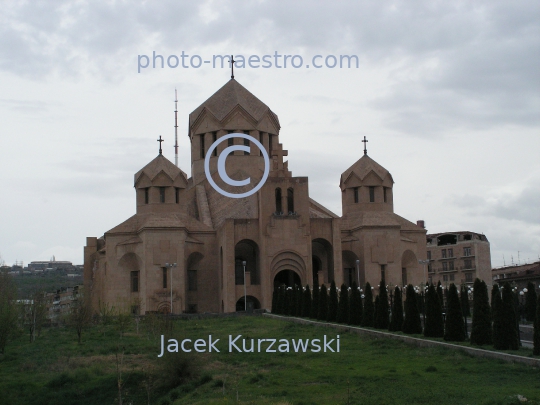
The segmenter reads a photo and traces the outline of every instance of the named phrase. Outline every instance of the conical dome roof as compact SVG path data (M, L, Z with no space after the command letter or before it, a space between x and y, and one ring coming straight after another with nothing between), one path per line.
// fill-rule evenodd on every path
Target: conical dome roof
M190 126L192 126L202 112L206 109L216 117L220 121L224 119L229 112L239 105L256 120L260 121L268 111L273 118L274 118L279 128L279 121L277 115L271 111L269 107L260 100L234 79L231 79L190 114L189 119Z
M388 177L392 184L393 180L390 172L367 155L363 156L356 162L344 172L342 173L340 181L340 186L348 180L353 173L362 181L370 172L374 172L381 180L385 180Z
M161 154L160 154L150 162L135 174L134 180L136 184L140 177L144 174L152 181L160 172L163 172L170 177L170 179L174 181L179 174L185 179L187 179L187 175L179 168L176 166Z

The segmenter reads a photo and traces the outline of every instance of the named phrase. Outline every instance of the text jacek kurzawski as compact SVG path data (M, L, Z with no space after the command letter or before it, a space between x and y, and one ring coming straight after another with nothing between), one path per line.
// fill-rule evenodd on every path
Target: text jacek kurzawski
M165 352L173 353L182 352L188 353L193 352L204 353L219 352L223 351L243 353L278 353L304 353L308 352L317 353L333 353L340 352L340 338L338 334L335 338L330 339L325 335L320 339L290 339L260 338L256 339L252 338L245 339L240 335L229 335L227 340L219 343L221 339L215 339L210 335L205 339L185 339L181 340L173 339L168 339L165 344L165 336L161 334L161 351L158 357L162 357Z

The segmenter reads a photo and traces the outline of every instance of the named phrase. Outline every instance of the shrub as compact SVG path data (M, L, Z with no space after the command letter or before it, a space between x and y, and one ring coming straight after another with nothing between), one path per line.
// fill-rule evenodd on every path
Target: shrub
M533 349L533 354L537 356L540 356L540 296L538 296L537 300L536 311L536 315L534 324Z
M311 296L311 292L309 287L310 286L306 284L305 290L303 292L303 298L302 311L301 316L306 318L310 316L311 310L311 300L312 302Z
M527 286L526 300L525 305L525 314L526 320L530 322L534 322L536 317L537 295L535 289L534 283L529 282Z
M318 319L319 303L320 289L318 285L314 287L312 296L312 300L310 314L310 318L314 319Z

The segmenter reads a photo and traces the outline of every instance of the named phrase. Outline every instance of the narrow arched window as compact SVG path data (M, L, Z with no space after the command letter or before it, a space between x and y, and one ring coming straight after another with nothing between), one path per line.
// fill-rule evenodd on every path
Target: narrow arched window
M289 214L295 213L294 212L294 192L293 188L288 188L287 191L287 209Z
M281 188L276 188L275 191L275 199L276 213L280 213L283 211L282 206L282 201Z

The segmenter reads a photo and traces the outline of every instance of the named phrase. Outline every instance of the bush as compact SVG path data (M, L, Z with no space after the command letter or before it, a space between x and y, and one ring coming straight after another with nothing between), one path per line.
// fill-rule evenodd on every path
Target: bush
M195 357L189 356L182 352L169 354L160 359L161 365L157 378L161 381L161 385L165 388L171 389L182 385L189 381L194 380L199 374L199 370L200 368Z
M537 295L535 289L534 283L529 282L527 286L526 300L525 305L525 312L526 320L530 322L534 322L536 317Z

